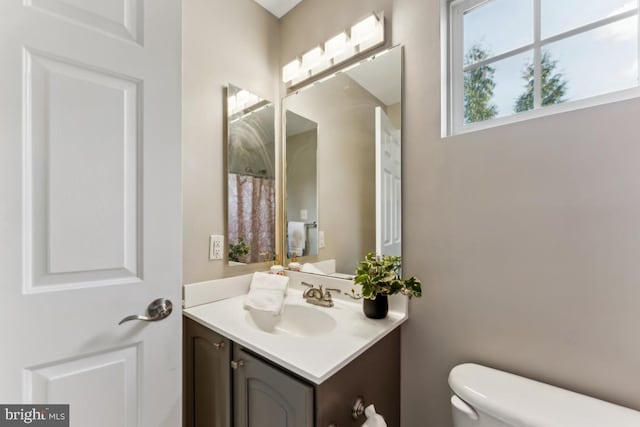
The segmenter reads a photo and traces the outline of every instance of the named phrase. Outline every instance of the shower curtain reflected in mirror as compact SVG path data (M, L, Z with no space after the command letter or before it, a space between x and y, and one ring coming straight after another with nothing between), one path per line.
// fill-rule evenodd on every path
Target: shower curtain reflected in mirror
M275 252L275 180L271 178L258 177L228 173L228 187L229 197L228 234L230 251L229 258L230 262L254 263L272 259Z

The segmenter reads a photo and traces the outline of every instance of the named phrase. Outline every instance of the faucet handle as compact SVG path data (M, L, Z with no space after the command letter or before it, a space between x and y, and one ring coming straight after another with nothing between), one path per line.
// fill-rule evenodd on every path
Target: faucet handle
M334 288L327 288L323 294L323 299L328 301L332 300L332 298L331 291L340 293L341 291L340 289Z
M302 281L301 280L301 284L309 288L305 290L302 295L305 299L314 294L317 292L321 295L317 298L321 298L323 294L322 287L320 285L319 290L315 286L315 285Z

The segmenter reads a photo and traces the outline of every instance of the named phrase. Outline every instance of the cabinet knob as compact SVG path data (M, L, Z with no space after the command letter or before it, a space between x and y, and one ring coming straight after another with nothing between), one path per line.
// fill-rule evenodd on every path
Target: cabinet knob
M214 343L213 345L216 350L220 350L225 348L225 342L223 341L219 341L221 342Z
M243 367L245 363L243 360L240 359L236 361L235 360L231 361L230 364L232 369L236 370L241 367Z

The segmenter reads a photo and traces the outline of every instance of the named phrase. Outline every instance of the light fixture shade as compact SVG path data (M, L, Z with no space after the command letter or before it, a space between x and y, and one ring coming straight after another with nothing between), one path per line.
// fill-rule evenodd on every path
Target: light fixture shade
M302 55L302 67L305 69L313 69L322 61L323 57L323 52L322 47L318 46L308 51Z
M332 59L343 54L350 46L349 39L346 32L342 32L325 42L325 49L324 47L325 54L328 58Z
M246 106L249 101L250 95L250 93L243 89L236 94L237 105L243 108Z
M307 71L311 74L309 75L314 75L323 71L331 66L330 60L325 53L322 47L319 46L302 55L302 70Z
M368 17L357 23L351 27L351 40L352 44L357 45L362 43L375 36L379 25L379 21L376 15L373 14Z
M295 59L283 67L282 71L283 75L282 78L283 82L287 82L291 81L300 73L301 63L299 59Z

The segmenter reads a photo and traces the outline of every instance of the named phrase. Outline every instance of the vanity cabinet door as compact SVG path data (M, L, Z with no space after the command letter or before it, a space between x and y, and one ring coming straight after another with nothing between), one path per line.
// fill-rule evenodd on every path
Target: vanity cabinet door
M230 370L231 342L222 336L190 319L185 317L183 325L184 353L184 427L231 427L231 374Z
M312 386L296 379L288 374L253 356L236 345L234 351L234 395L233 403L234 409L234 427L314 427L314 409L313 405L314 391Z

